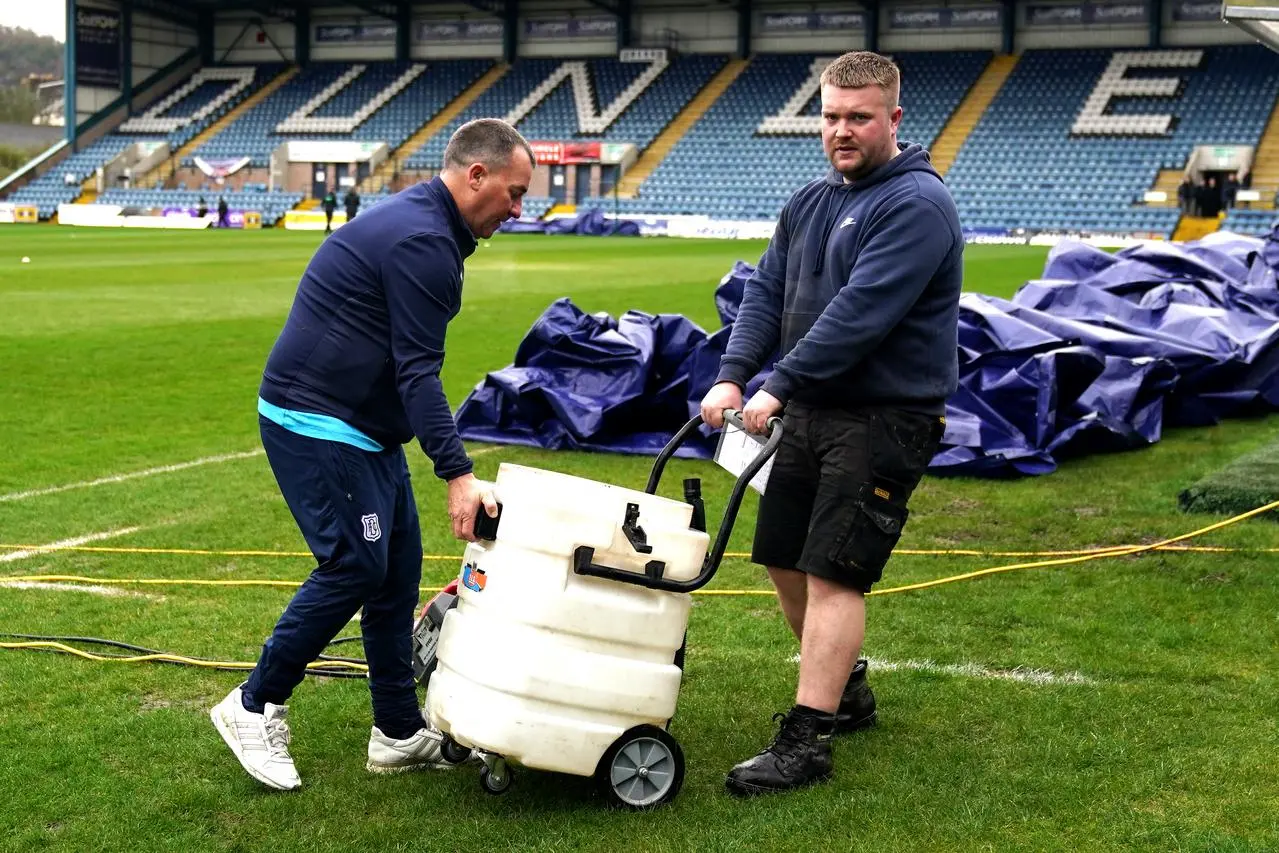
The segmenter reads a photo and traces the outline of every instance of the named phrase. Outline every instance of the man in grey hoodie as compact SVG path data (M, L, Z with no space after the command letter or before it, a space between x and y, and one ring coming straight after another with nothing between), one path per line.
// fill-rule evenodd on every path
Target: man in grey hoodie
M782 210L774 236L749 282L715 383L701 403L704 420L720 427L725 408L740 409L750 432L764 433L770 417L783 416L785 431L759 511L752 560L767 567L785 617L800 642L801 658L796 704L781 720L779 733L764 751L731 769L726 784L731 794L746 795L788 790L831 778L831 736L874 724L876 711L861 652L865 625L865 595L879 579L908 519L907 504L944 433L945 400L957 387L957 331L964 245L955 203L920 145L898 145L900 75L892 60L871 52L852 52L835 59L821 75L822 143L833 167L826 176L795 191ZM773 373L743 409L743 390L774 352L779 353Z

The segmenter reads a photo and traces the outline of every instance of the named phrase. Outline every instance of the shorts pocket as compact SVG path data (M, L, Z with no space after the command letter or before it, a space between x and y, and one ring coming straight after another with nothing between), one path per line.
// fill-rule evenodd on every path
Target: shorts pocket
M864 486L850 508L847 526L833 543L829 557L831 561L844 570L855 573L866 582L877 581L900 538L909 514L908 510L880 496L872 486Z
M939 448L944 426L942 418L897 410L887 409L875 413L872 419L870 456L872 472L876 478L890 481L908 492L913 491Z

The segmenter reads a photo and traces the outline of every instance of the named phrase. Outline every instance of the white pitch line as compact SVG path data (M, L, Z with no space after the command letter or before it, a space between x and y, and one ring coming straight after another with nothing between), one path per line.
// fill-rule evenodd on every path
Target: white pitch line
M143 528L136 526L90 534L58 541L26 550L13 551L0 556L0 563L18 560L58 550L60 548L72 547L134 533Z
M0 494L0 502L8 502L84 488L116 483L194 468L200 466L256 457L265 453L261 448L253 451L225 454L199 458L194 460L90 480L31 490Z
M13 581L0 582L0 587L8 588L61 591L96 594L111 597L137 597L151 600L164 601L162 597L111 587L51 582Z
M954 664L940 664L930 661L891 661L869 658L869 668L871 672L908 670L988 680L1004 680L1041 686L1054 685L1093 685L1098 682L1077 672L1056 673L1051 671L1024 667L1016 667L1012 669L993 669L976 663ZM794 663L798 663L800 655L793 655L790 660Z
M0 494L0 503L9 502L59 493L72 490L116 483L189 469L206 465L257 457L265 453L261 448L256 450L198 458L198 459L90 480L37 489ZM505 449L503 445L482 448L470 453L472 457L479 456Z

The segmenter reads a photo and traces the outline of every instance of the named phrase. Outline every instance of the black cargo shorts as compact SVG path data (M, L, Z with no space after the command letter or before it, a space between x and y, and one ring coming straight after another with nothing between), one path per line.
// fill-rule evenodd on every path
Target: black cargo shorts
M771 475L761 500L751 560L769 567L803 571L867 592L882 576L883 569L898 541L908 517L907 502L939 446L945 426L944 417L892 407L870 406L847 409L817 408L791 403L784 410L784 438L774 457Z

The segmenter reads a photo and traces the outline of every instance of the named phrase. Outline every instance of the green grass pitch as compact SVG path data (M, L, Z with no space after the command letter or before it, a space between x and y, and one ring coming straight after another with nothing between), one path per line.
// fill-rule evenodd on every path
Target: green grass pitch
M293 750L305 787L292 795L270 794L242 773L208 722L207 709L239 681L237 674L168 666L97 663L32 651L0 651L0 851L588 850L595 851L1258 851L1279 849L1279 739L1275 711L1279 562L1274 524L1246 521L1192 543L1237 549L1226 552L1165 552L1019 571L870 599L867 647L881 724L837 744L834 782L787 796L740 803L723 794L723 774L772 736L771 714L793 703L796 646L769 596L697 596L690 629L687 673L673 727L689 762L684 791L671 806L647 815L607 811L586 780L522 771L506 796L486 796L469 770L373 778L363 769L370 719L363 682L307 679L292 699ZM163 233L10 225L0 233L0 576L74 574L98 578L303 579L308 558L67 551L23 554L17 547L115 533L96 545L129 548L296 551L303 545L258 448L254 405L260 371L319 235L287 232ZM1176 495L1229 462L1275 441L1279 416L1168 432L1152 449L1071 460L1051 476L1010 482L925 478L901 547L927 550L1040 551L1155 542L1207 523L1180 512ZM552 299L570 295L587 311L679 312L714 330L713 288L735 259L757 260L762 243L497 236L468 263L463 312L450 330L444 386L456 406L487 371L507 365L523 333ZM286 589L165 586L47 588L0 581L0 632L102 636L215 659L252 660L288 598ZM519 462L642 488L650 459L501 448L477 456L477 475L491 477L502 462ZM426 584L441 585L458 570L439 485L417 446L409 453L424 523ZM965 286L1004 297L1043 269L1044 249L969 246ZM885 589L1019 561L1018 557L896 555L885 572ZM673 496L683 476L702 476L712 524L727 494L726 476L707 462L675 461L665 480ZM727 560L711 589L766 590L760 569L739 558ZM729 550L747 550L757 504L748 496Z

